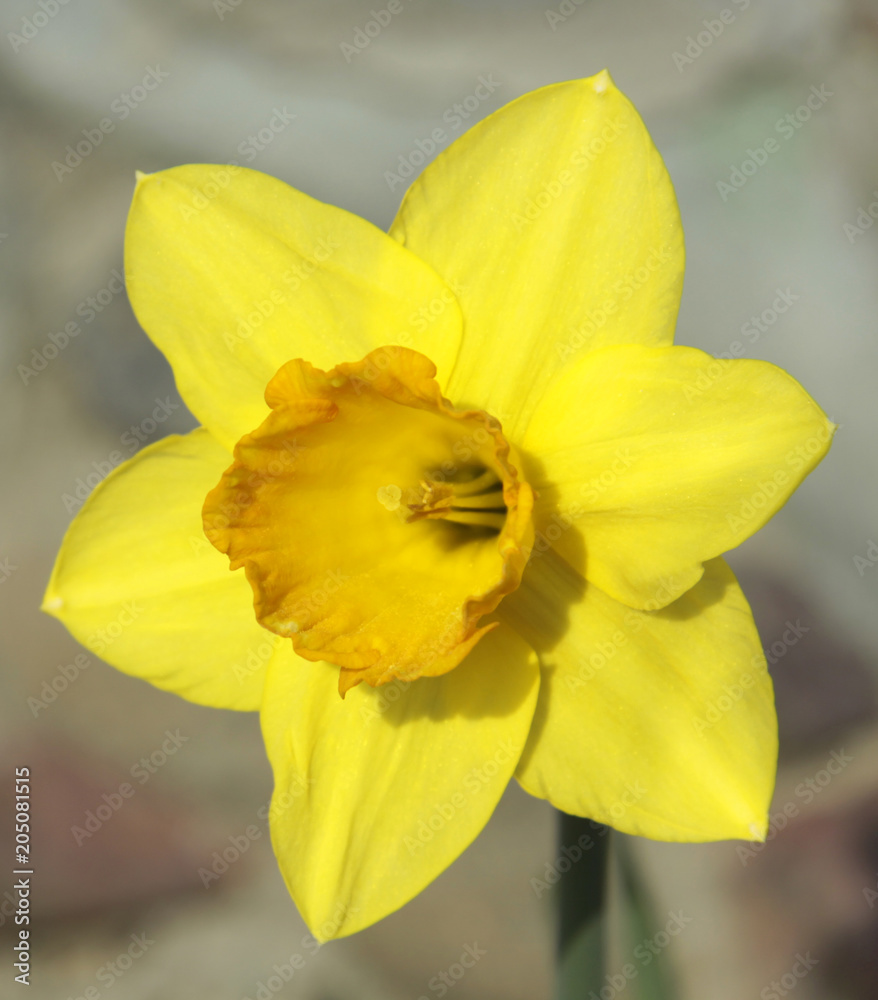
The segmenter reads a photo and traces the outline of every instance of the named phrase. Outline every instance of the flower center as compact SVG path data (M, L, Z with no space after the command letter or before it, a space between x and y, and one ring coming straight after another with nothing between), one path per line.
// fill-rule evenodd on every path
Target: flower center
M340 666L340 692L363 681L375 686L392 680L437 675L452 669L496 622L478 625L519 584L533 541L531 489L519 474L519 463L496 421L482 410L457 411L441 396L430 360L406 348L388 347L373 352L361 361L323 372L300 360L287 362L269 383L265 399L273 410L263 424L236 445L233 464L204 502L204 526L208 539L230 558L231 569L243 567L253 590L256 619L274 633L290 637L299 656Z
M408 518L409 522L425 518L444 518L449 522L475 527L485 528L498 532L503 529L508 511L504 498L502 481L492 469L478 468L472 470L462 470L460 482L437 482L431 479L422 480L415 500L406 504L412 512Z

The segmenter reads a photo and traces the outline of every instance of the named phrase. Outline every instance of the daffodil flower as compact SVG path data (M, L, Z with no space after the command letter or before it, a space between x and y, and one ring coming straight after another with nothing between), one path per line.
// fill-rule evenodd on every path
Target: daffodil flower
M776 511L827 450L834 426L792 377L764 361L718 359L672 342L683 276L683 240L677 205L664 165L632 105L604 74L526 94L475 126L437 158L413 184L389 233L257 172L233 167L187 166L139 177L125 237L129 298L142 325L172 364L180 393L203 426L145 448L101 483L69 528L43 606L115 667L204 705L259 711L276 785L269 824L280 867L305 921L321 939L355 933L403 905L447 867L483 829L510 779L566 812L654 839L696 841L763 836L775 772L776 726L771 685L748 606L721 553L741 543ZM142 613L119 626L121 609L134 599Z

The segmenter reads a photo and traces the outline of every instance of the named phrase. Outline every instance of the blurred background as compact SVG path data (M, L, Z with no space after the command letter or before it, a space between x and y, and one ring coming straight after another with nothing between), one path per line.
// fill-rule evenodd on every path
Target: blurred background
M192 427L165 362L139 329L120 284L123 230L135 171L187 163L240 161L387 228L404 191L390 174L460 105L469 120L446 130L448 138L527 90L608 68L641 113L669 168L681 206L689 257L677 341L719 354L743 340L745 356L772 360L794 374L841 427L830 455L766 529L730 557L751 601L776 681L782 761L767 845L631 843L653 897L658 934L675 913L686 917L684 930L618 956L620 964L660 950L686 1000L794 997L872 1000L878 995L878 727L876 716L878 530L875 432L878 218L878 4L872 0L648 0L404 1L377 36L358 35L383 1L153 0L5 0L0 21L0 326L3 487L0 563L4 804L12 800L11 769L26 763L40 774L34 802L37 925L30 997L188 1000L279 996L329 1000L441 997L441 976L475 942L486 954L453 987L454 998L549 998L554 950L553 893L533 890L557 855L553 810L512 786L484 833L459 861L407 907L369 930L314 952L277 871L260 811L272 792L256 716L199 708L110 669L37 609L76 496L111 452ZM77 846L69 829L163 743L167 729L186 738L112 820ZM735 188L733 174L815 91L819 107L779 139L779 150ZM197 872L253 823L260 832L225 873L205 887ZM0 898L0 941L11 949L10 895ZM471 96L488 74L497 85L485 101ZM173 412L160 424L148 419L162 399ZM1 995L18 990L5 959ZM305 963L286 983L281 975L298 953ZM65 343L62 333L73 320L82 332ZM0 850L9 859L9 826L3 825ZM617 995L638 997L636 980ZM102 118L114 126L94 142Z

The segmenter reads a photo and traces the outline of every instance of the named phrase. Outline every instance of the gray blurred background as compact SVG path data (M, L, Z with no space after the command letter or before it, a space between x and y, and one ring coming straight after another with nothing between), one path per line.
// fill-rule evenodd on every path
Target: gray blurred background
M743 338L746 355L778 363L800 380L841 428L829 457L767 528L730 557L754 606L777 686L783 754L768 846L632 844L654 898L658 932L675 912L691 919L662 951L686 1000L794 997L874 1000L878 992L878 729L876 714L878 531L875 432L878 211L878 3L868 0L490 2L403 0L401 11L355 55L349 48L380 2L5 0L0 18L0 309L4 488L0 494L0 605L4 686L1 707L6 804L14 765L38 769L33 998L253 998L259 994L317 1000L437 997L441 975L474 943L486 953L453 988L453 997L533 1000L551 995L554 896L531 889L557 855L552 810L513 787L478 842L407 908L362 934L313 952L274 863L260 811L271 785L255 716L201 709L118 673L91 656L72 669L81 648L37 608L70 513L64 500L164 398L179 402L169 368L139 329L116 279L134 173L190 162L241 162L387 227L404 190L386 178L489 73L500 86L472 112L472 122L534 87L608 69L642 114L668 166L680 200L689 259L677 340L719 354ZM114 819L77 848L69 829L162 743L169 728L187 739ZM733 193L718 188L814 91L823 92L822 105ZM242 857L206 889L197 872L252 823L261 830ZM74 169L52 168L105 117L115 126ZM83 330L31 377L18 366L35 367L50 338L76 319ZM65 666L76 677L43 708L34 704ZM194 425L181 406L148 439ZM615 968L644 962L636 941L621 945ZM277 977L298 953L305 961L288 982ZM19 990L4 959L2 996ZM141 957L130 957L133 934L150 942ZM9 956L11 921L3 915L0 940ZM279 110L295 118L274 132L268 125ZM781 291L791 303L784 313L771 312ZM636 978L618 996L638 997ZM152 73L153 91L135 90Z

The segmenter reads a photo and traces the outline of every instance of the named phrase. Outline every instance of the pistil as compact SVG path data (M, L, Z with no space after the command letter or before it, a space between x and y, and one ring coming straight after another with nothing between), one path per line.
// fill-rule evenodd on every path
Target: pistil
M503 484L498 475L490 468L462 481L451 481L437 482L429 478L422 479L417 500L406 505L411 512L407 519L409 523L423 519L442 519L467 526L492 529L499 532L503 529L508 511L504 496Z

